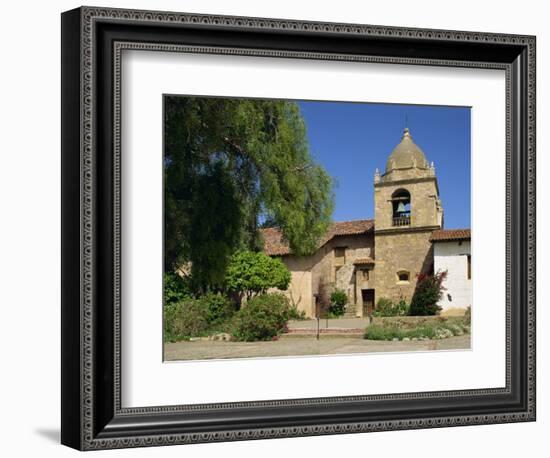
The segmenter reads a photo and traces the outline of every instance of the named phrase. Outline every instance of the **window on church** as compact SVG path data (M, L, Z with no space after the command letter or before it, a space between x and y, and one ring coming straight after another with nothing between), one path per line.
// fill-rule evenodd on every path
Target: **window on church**
M467 279L471 279L471 255L467 255Z
M345 247L337 247L335 248L334 249L334 255L338 260L342 260L344 264L345 262L345 251L346 251Z
M410 280L410 275L408 271L401 270L403 271L397 271L397 281L400 282L409 282Z

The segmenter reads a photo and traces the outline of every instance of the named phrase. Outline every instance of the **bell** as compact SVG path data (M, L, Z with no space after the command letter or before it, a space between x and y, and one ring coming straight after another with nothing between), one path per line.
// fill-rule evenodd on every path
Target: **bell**
M403 213L406 212L406 208L404 203L403 202L399 202L397 209L398 214L399 213Z

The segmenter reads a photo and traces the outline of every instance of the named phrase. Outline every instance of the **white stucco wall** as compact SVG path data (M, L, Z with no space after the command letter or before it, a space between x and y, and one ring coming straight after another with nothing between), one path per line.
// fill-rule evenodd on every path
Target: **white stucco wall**
M450 241L446 242L434 242L434 272L448 270L448 275L443 285L446 289L443 294L443 298L438 304L443 308L442 313L449 313L456 309L465 309L472 304L472 279L468 279L468 274L467 255L471 255L471 246L470 241Z

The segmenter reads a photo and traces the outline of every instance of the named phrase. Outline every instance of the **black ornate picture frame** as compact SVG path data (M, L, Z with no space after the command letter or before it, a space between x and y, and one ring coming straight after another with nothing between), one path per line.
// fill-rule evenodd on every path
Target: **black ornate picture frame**
M535 37L528 36L344 24L82 7L62 14L62 444L84 450L362 432L529 421L535 419ZM351 61L472 68L494 68L506 71L506 198L506 384L504 388L303 399L125 408L121 406L120 299L120 212L120 56L123 49Z

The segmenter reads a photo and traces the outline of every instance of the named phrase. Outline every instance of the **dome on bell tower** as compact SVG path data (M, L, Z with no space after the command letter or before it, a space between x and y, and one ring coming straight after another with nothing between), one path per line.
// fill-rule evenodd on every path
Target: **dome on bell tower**
M400 142L394 149L387 160L385 173L388 174L394 170L415 168L420 169L428 169L429 165L423 152L414 142L408 128L405 128Z

